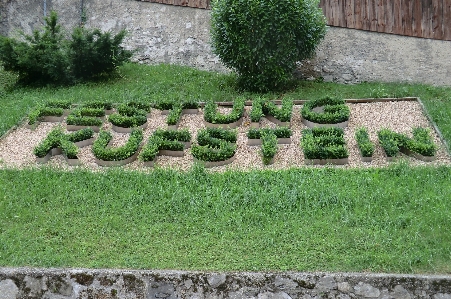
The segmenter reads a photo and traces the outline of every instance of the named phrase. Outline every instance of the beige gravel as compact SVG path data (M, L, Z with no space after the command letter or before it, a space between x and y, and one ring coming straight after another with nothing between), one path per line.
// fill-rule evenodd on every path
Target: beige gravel
M332 166L342 168L383 167L388 165L382 148L378 145L377 132L380 128L388 128L397 132L411 134L411 129L418 126L427 127L431 129L435 143L440 146L434 162L423 162L412 157L402 156L412 165L436 165L451 164L451 160L439 138L425 116L419 103L415 101L400 101L396 102L382 102L347 104L350 108L351 114L348 126L345 130L345 137L349 151L349 164L342 166ZM238 129L238 136L236 158L234 162L226 166L212 168L211 171L223 171L227 169L247 170L252 169L284 169L292 167L325 167L323 166L305 166L304 157L300 146L301 130L305 128L300 119L300 110L302 106L294 106L292 120L292 127L293 133L291 145L279 145L274 164L267 166L262 163L259 146L248 146L246 133L249 129L250 119L246 115L243 124ZM51 129L59 124L51 123L41 123L34 131L21 127L11 132L0 141L0 167L43 167L36 163L33 148L49 133ZM355 130L361 126L368 127L370 138L377 146L371 163L365 163L361 161L354 135ZM95 171L104 169L96 164L90 146L80 149L79 158L83 165L74 167L68 166L62 156L53 156L47 165L64 169L87 168ZM159 156L156 161L156 167L171 168L182 170L188 170L193 164L193 157L190 153L190 149L186 149L184 157ZM195 141L198 130L204 128L202 111L197 115L183 115L178 128L188 128ZM156 128L167 128L165 115L161 115L160 110L152 110L151 116L148 121L148 127L144 130L145 142ZM122 134L113 132L113 145L118 146L125 143L130 134ZM123 167L127 169L150 171L145 167L138 160ZM275 125L263 118L260 126L267 127L275 127ZM111 123L105 122L102 128L111 130ZM231 108L220 108L220 112L229 112ZM246 114L247 115L251 107L246 107ZM61 125L66 127L64 120Z

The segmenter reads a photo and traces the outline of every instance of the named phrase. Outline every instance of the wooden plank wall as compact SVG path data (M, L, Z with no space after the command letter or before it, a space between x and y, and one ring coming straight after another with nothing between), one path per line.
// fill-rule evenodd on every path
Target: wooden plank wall
M180 6L184 6L196 8L210 9L210 0L142 0L140 1L166 4Z
M451 40L451 0L320 0L320 5L327 19L328 25L333 26L350 28L403 35L442 40Z

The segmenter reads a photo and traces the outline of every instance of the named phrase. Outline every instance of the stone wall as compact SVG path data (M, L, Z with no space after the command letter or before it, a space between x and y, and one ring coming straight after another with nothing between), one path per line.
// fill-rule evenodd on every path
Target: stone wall
M316 299L332 298L339 299L369 298L380 299L451 299L451 276L394 275L378 274L312 273L222 273L167 271L92 270L74 269L68 270L56 269L0 268L0 299L32 299L83 299L93 298L110 299L193 298L253 298L264 299L275 298L286 299L293 298Z
M303 62L297 72L299 76L311 79L321 77L326 81L352 83L365 81L414 82L451 86L451 41L443 41L331 27L317 51L316 58ZM115 31L125 28L129 33L126 42L126 48L137 50L134 59L142 63L170 63L187 65L202 69L218 71L227 71L216 56L212 54L209 39L209 31L210 11L208 10L129 0L83 0L85 26ZM0 34L16 35L19 28L27 33L43 25L43 0L0 0ZM66 29L79 24L81 19L81 0L47 0L47 10L56 9Z

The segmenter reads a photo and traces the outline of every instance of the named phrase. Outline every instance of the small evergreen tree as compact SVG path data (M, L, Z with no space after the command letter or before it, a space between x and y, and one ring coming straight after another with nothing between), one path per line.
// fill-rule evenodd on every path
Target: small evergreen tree
M103 33L98 29L89 30L82 27L76 27L73 32L69 47L69 55L73 73L76 78L85 79L89 79L99 74L112 72L119 66L131 58L133 52L126 50L120 46L126 34L126 30L121 30L119 33L112 37L110 32Z
M57 13L52 11L49 17L45 18L45 25L42 32L35 30L32 35L23 35L25 41L21 41L0 35L0 62L6 71L12 71L19 74L19 80L25 83L42 83L63 84L86 80L105 73L110 73L125 62L130 60L132 52L124 49L121 44L125 36L125 29L114 35L109 32L104 33L97 29L90 30L79 27L74 28L71 39L65 39L58 21Z
M61 32L61 26L57 24L57 16L55 12L51 12L50 16L45 19L45 25L42 33L37 30L34 31L32 35L23 35L25 41L18 41L9 37L0 36L0 59L6 71L11 71L19 73L19 80L26 82L36 82L34 81L61 83L66 82L68 78L67 69L69 65L66 51L64 49L64 38Z

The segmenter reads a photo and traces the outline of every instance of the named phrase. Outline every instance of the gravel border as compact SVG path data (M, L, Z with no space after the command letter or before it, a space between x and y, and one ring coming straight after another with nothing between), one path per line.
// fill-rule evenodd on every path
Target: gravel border
M384 127L400 133L406 133L411 137L411 128L419 126L430 128L435 143L440 147L433 162L423 162L412 157L401 155L412 165L451 165L451 160L439 135L424 113L422 105L419 101L385 101L347 103L351 111L348 127L344 129L349 153L349 164L341 166L329 166L335 168L355 168L384 167L389 165L384 153L377 140L377 131ZM291 144L280 145L273 164L269 165L263 165L259 146L248 146L246 134L250 127L250 121L249 114L251 107L247 106L242 125L237 128L238 134L236 158L230 165L211 168L210 171L265 169L277 170L298 167L320 168L325 166L316 165L314 166L306 165L300 144L301 131L307 127L301 122L300 110L303 105L294 105L291 126L293 133ZM43 122L33 131L22 126L13 129L0 139L0 168L7 168L44 167L37 163L32 149L59 123L49 123ZM80 166L69 166L63 156L53 156L46 165L60 169L72 170L77 168L88 169L98 171L106 168L97 165L90 146L81 148L79 154ZM353 133L361 126L367 127L371 141L376 144L376 149L371 162L362 162ZM195 162L190 149L185 149L184 157L157 156L155 167L172 168L184 171L189 170ZM196 139L198 130L205 128L203 121L203 110L196 115L185 114L180 118L179 129L188 128L192 135L192 140ZM157 128L167 128L166 121L166 115L161 115L160 110L152 109L147 128L144 131L144 143L148 138ZM105 122L102 128L112 131L113 137L113 146L119 146L125 143L129 135L128 133L117 133L111 130L111 123ZM135 161L122 167L131 170L149 171L153 168L145 167L141 161ZM259 127L276 127L276 125L263 118ZM231 108L221 107L220 111L224 113L231 112ZM66 125L64 120L61 124L65 129Z

